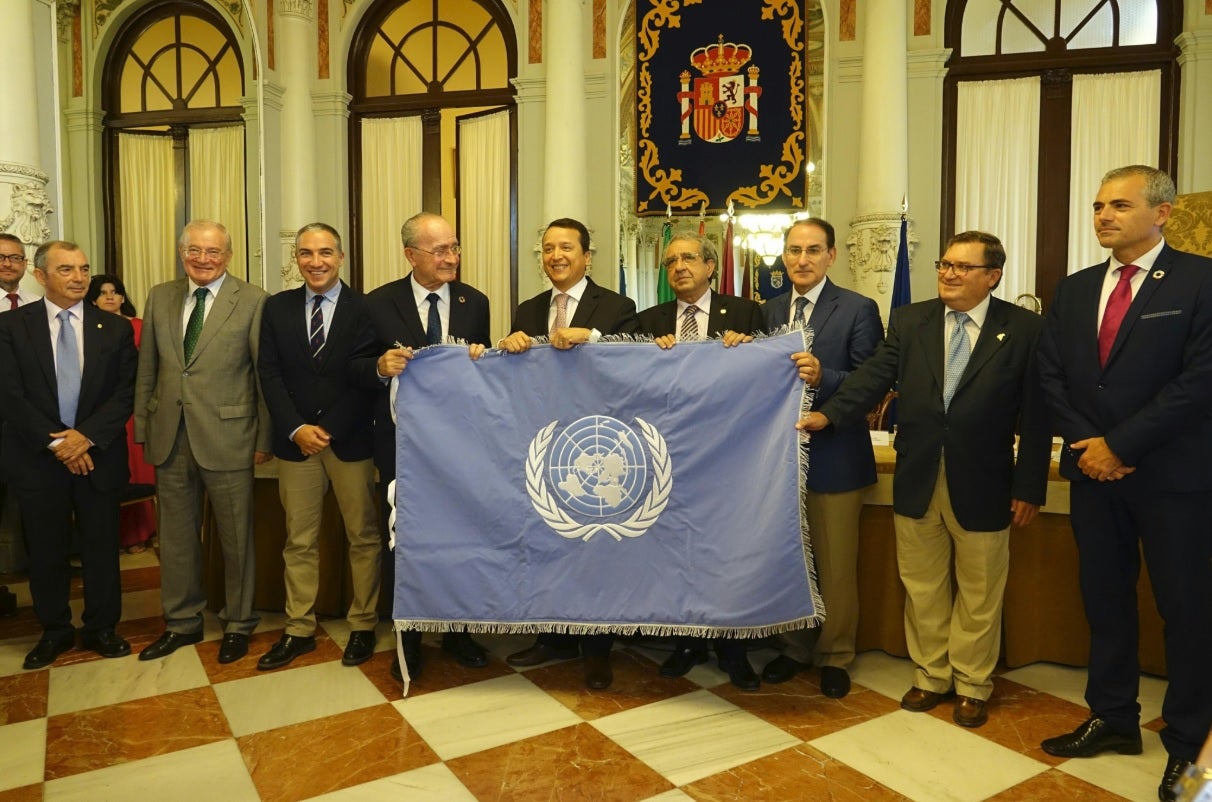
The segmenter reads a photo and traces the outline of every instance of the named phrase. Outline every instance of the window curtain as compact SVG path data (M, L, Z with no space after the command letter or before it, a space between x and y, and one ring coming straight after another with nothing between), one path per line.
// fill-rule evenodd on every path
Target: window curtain
M1007 259L1001 282L992 294L1012 302L1022 293L1035 294L1038 170L1038 146L1040 79L1034 76L1010 80L961 82L957 88L957 143L955 231L980 230L996 235L1006 248Z
M420 116L387 118L362 119L362 185L361 189L362 227L362 291L367 292L406 275L409 271L400 239L400 227L406 219L422 211L422 127Z
M461 268L461 279L485 293L490 300L491 336L494 343L508 334L512 316L511 301L510 142L509 112L504 110L496 113L459 119L458 124L459 195L459 230L464 252Z
M188 141L190 186L189 218L213 220L223 224L231 235L233 252L229 270L239 277L259 285L263 283L259 268L256 277L252 276L247 239L244 127L235 125L212 128L190 128Z
M171 137L118 133L118 151L119 209L121 224L121 239L122 279L127 289L128 299L136 308L137 316L142 316L150 287L175 277L176 242L177 234L174 221L175 191L173 144Z
M1157 167L1159 158L1160 70L1142 72L1103 74L1077 74L1073 76L1072 97L1068 269L1069 274L1107 259L1110 252L1100 246L1093 232L1092 207L1102 177L1108 170L1132 164L1142 164Z

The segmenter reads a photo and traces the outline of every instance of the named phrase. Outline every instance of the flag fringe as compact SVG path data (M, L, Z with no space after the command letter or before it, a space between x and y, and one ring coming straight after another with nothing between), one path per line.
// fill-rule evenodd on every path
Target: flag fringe
M496 622L417 619L396 619L393 624L398 631L415 630L444 633L464 631L473 634L533 634L554 633L574 635L615 634L622 633L661 637L758 638L820 626L825 619L819 608L815 615L769 625L746 627L731 627L673 624L647 624L621 623L595 624L579 622Z

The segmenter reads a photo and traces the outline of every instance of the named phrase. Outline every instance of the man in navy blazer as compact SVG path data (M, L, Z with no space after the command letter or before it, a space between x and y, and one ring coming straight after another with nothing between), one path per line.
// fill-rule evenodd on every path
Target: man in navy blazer
M898 567L906 592L905 626L908 649L916 667L914 684L901 701L902 708L915 712L927 711L954 692L959 694L952 718L962 726L979 727L987 720L986 703L992 691L992 674L1000 651L1001 609L1009 564L1009 526L1030 524L1045 499L1052 434L1033 357L1043 323L1041 317L990 295L1000 281L1006 255L998 238L983 232L964 232L953 237L937 266L939 298L900 307L892 312L887 339L866 362L849 376L833 396L798 425L815 432L834 422L858 421L895 384L899 387L897 453L893 491ZM957 588L952 594L952 564ZM1021 436L1015 453L1015 431Z
M452 226L438 214L423 212L407 219L400 230L404 253L413 271L407 276L378 288L367 295L366 301L379 352L376 371L384 383L375 406L375 461L379 474L383 508L386 515L388 484L394 479L396 467L395 426L391 409L391 395L387 390L389 380L402 374L415 349L451 338L471 343L474 357L490 344L489 301L486 295L457 279L461 249ZM465 667L487 666L487 653L466 633L444 633L442 644ZM421 670L420 631L404 632L401 644L410 675L416 677ZM394 591L394 561L390 553L384 560L384 586ZM393 665L393 676L401 673L398 664Z
M1092 636L1086 694L1091 717L1072 733L1043 741L1044 751L1061 757L1088 757L1107 750L1131 755L1141 752L1136 581L1142 548L1163 622L1169 687L1161 711L1166 724L1160 735L1169 757L1159 792L1160 799L1173 799L1173 782L1195 758L1212 724L1212 688L1207 681L1212 667L1212 518L1207 509L1212 487L1208 463L1212 437L1212 260L1169 248L1162 235L1175 195L1175 186L1165 172L1137 164L1108 172L1093 203L1095 230L1101 244L1111 250L1111 259L1062 279L1049 311L1039 357L1047 400L1065 445L1060 472L1071 481L1071 520L1079 553L1081 591Z
M283 667L299 655L315 650L315 601L318 588L320 526L325 495L331 485L343 518L348 539L352 597L347 619L351 631L342 661L347 667L360 664L373 656L380 584L381 538L374 477L372 409L382 385L374 366L378 353L363 296L339 279L344 257L339 234L326 223L311 223L296 232L294 258L306 285L276 294L268 300L263 313L258 373L273 423L273 450L278 459L279 494L286 516L287 537L284 552L287 619L282 637L257 663L260 671Z
M132 410L138 357L129 321L83 302L89 283L89 265L85 253L74 243L53 240L37 248L34 275L45 288L45 298L0 315L0 413L4 417L0 470L18 498L24 531L38 534L28 537L30 592L43 635L24 660L24 669L37 669L51 664L60 653L74 647L75 635L69 601L73 517L78 531L84 578L83 646L108 658L130 654L130 645L115 632L121 613L119 554L119 507L121 492L129 479L125 426Z
M554 347L565 351L580 343L597 341L604 335L633 333L638 327L635 304L631 299L597 285L586 274L592 259L591 239L587 227L576 219L560 218L549 223L542 238L542 266L553 287L520 304L516 312L511 333L501 341L500 347L510 353L523 353L531 347L534 337L547 336ZM521 667L537 665L556 659L571 659L581 652L584 657L585 685L597 691L609 687L613 679L609 656L615 637L611 634L578 636L559 633L542 633L532 646L506 656L507 663Z
M674 300L644 310L639 316L639 332L655 338L656 345L664 349L673 348L678 342L720 337L724 347L732 347L765 330L760 304L747 299L713 293L710 284L716 275L717 255L713 243L704 236L690 232L676 232L666 248L663 261L668 281L676 296ZM748 662L746 640L737 638L716 638L714 644L720 668L728 674L733 685L744 691L757 691L761 681ZM706 639L697 637L676 637L672 654L660 666L660 676L680 677L708 659Z
M874 454L865 420L818 431L811 440L804 498L820 591L827 614L819 631L801 630L780 635L783 651L764 668L761 679L773 683L785 682L814 662L821 669L821 691L829 698L842 698L850 691L849 667L854 660L858 621L857 569L859 521L863 504L863 489L876 481ZM833 225L822 219L811 218L795 222L785 233L782 259L794 290L769 300L762 307L767 329L772 331L782 326L807 327L813 332L810 350L792 355L804 378L816 391L812 407L819 408L831 397L846 377L869 357L884 337L877 303L858 293L837 287L826 276L837 255Z

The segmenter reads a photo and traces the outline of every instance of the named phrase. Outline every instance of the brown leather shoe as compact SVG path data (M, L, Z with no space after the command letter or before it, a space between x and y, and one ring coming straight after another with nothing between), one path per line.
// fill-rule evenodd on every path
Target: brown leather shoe
M952 695L954 691L949 691L945 693L940 693L924 690L913 686L903 697L900 704L901 708L914 712L924 712L934 708L944 699Z
M608 688L614 679L608 655L588 655L583 658L585 677L585 684L588 689L599 690Z
M953 711L953 720L958 724L965 727L974 728L982 726L988 719L986 701L966 696L959 696Z

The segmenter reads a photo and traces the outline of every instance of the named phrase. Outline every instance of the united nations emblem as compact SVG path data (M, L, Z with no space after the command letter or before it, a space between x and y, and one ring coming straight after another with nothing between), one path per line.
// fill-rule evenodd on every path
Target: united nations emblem
M666 443L656 428L639 418L634 419L639 432L616 418L598 415L578 419L556 434L557 420L540 430L530 442L526 464L526 486L534 509L556 533L568 539L579 538L586 541L602 530L616 539L642 536L657 519L667 505L672 483L672 471Z

